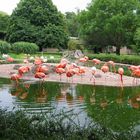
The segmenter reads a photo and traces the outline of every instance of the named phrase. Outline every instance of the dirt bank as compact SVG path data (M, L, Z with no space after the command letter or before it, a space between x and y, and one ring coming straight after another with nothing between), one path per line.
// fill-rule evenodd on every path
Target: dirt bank
M90 67L86 67L86 72L82 77L80 76L74 75L73 78L69 78L69 80L64 73L62 76L61 82L60 80L60 76L58 74L54 73L51 73L47 76L49 77L44 80L47 81L51 81L69 83L89 84L92 85L94 84L94 79L90 80L92 75L91 72ZM109 72L104 74L101 70L97 70L96 75L95 81L95 85L115 86L121 86L120 77L120 75L118 74L111 73ZM14 68L16 64L2 64L4 65L0 65L0 77L6 78L10 78L10 74L15 73L18 71L15 69ZM123 77L123 85L126 86L133 86L140 85L140 78L137 79L137 84L133 82L134 77L124 76ZM35 79L33 74L31 73L29 74L25 74L27 75L23 76L23 79L30 80L38 80L36 79ZM32 67L34 65L29 63L28 66ZM28 64L17 64L19 65L26 65Z

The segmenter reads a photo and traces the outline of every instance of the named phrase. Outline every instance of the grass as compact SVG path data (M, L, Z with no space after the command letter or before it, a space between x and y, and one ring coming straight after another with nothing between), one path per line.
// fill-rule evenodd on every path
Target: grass
M77 114L74 114L64 115L68 113L63 112L63 111L58 114L49 112L51 113L48 116L47 114L42 112L40 115L36 115L30 116L31 115L26 115L26 112L22 111L9 112L5 110L0 109L0 136L1 140L23 140L27 139L32 140L61 140L59 139L66 140L117 140L131 140L133 139L138 140L140 135L139 132L135 133L134 134L131 130L127 132L115 133L108 129L104 126L100 126L100 125L94 122L95 123L88 123L83 126L79 124L77 124L73 121L73 117L77 117Z
M60 61L62 57L62 53L42 53L44 54L40 53L35 53L37 54L30 55L34 57L39 57L43 55L45 58L46 56L48 61L46 62L51 63L56 63L60 62ZM15 59L15 62L13 63L19 63L23 62L23 59L27 58L27 55L23 54L21 54L9 53L9 55ZM55 59L51 59L51 56L55 57L53 58ZM3 64L6 62L1 62Z

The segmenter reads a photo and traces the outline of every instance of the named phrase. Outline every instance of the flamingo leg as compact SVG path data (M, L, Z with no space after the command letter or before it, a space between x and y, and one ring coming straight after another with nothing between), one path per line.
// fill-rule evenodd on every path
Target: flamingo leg
M18 79L16 79L16 86L18 86Z
M120 75L121 79L121 86L123 89L123 80L122 75Z
M72 77L72 84L73 82L73 75Z
M60 75L60 82L61 80L61 73Z

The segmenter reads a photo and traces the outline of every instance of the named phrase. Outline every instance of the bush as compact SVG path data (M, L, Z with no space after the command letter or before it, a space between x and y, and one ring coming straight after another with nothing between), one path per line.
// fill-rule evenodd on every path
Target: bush
M76 50L79 49L77 50L81 49L79 50L83 49L83 47L80 42L80 41L75 39L71 39L70 41L69 39L68 45L68 49L71 50Z
M6 54L8 53L11 47L11 46L8 42L4 41L0 41L0 53L3 54L3 53Z
M23 53L27 54L31 54L36 53L39 49L39 48L35 43L23 42L17 42L12 45L12 50L17 54Z
M88 54L86 55L90 58L88 59L92 59L96 58L101 60L102 61L107 61L111 60L117 63L131 64L134 65L140 65L140 57L135 55L122 55L118 56L120 55L110 54Z
M83 126L79 125L81 124L76 124L72 118L77 116L75 115L77 114L71 114L67 115L63 112L58 114L52 113L50 111L50 115L46 115L48 114L42 112L40 115L33 115L29 117L29 115L27 116L24 111L9 112L5 110L0 109L0 138L3 140L27 140L25 139L34 140L57 140L61 139L66 140L114 140L129 140L133 139L134 140L138 140L140 136L140 132L135 130L133 133L133 130L124 131L120 133L116 133L109 129L104 125L101 125L95 122L93 123L88 123Z

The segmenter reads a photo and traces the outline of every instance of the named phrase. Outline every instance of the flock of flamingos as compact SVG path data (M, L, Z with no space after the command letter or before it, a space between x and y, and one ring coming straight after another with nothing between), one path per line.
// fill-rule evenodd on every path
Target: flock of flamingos
M68 77L66 78L74 77L72 76L77 75L81 76L86 73L86 67L80 66L75 63L71 63L66 59L62 58L59 64L55 65L54 70L54 72L60 75L60 81L61 79L61 75L64 74ZM43 79L47 78L48 70L49 72L49 67L46 65L45 64L43 59L44 58L38 57L36 58L35 58L33 63L34 63L35 70L34 73L34 77L39 79ZM110 71L116 73L118 73L120 76L121 85L123 86L123 79L124 69L121 67L117 68L119 69L117 70L116 71L115 64L113 61L107 61L109 62L105 62L103 66L101 66L101 71L104 73L106 73ZM31 69L31 67L27 66L22 66L18 68L18 73L11 74L11 80L16 81L16 83L18 83L20 78L26 73L28 73ZM96 66L99 65L100 65L101 61L97 59L93 59L92 61L94 66L92 68L91 66L91 71L92 77L88 80L92 80L93 79L95 84L95 80ZM131 76L138 77L140 77L140 66L135 66L133 65L127 68L131 71ZM78 62L80 63L84 63L89 61L89 59L87 56L83 56L85 57L79 58ZM14 60L12 57L8 56L6 57L5 57L7 62L13 62ZM26 59L25 58L24 63L29 63L28 59Z

